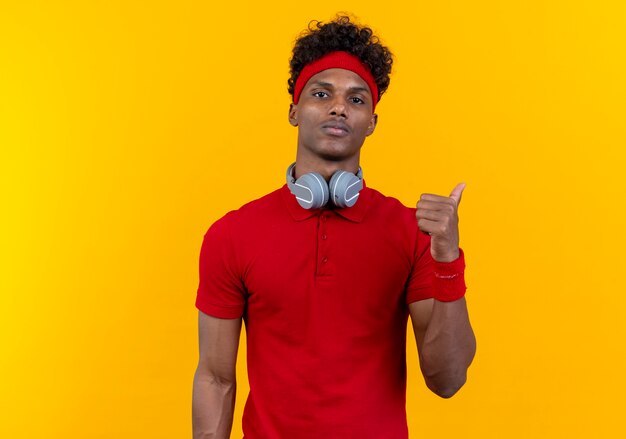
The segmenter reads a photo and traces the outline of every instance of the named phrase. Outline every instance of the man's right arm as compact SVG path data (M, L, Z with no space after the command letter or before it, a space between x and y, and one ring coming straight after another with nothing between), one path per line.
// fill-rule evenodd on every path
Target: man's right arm
M193 439L229 439L232 425L236 391L236 361L241 329L242 319L221 319L213 317L199 311L199 362L194 376L192 405Z

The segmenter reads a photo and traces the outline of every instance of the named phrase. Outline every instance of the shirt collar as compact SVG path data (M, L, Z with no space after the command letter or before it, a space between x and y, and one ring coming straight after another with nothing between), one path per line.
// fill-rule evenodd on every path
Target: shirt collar
M322 210L333 212L350 221L357 223L361 222L369 209L372 191L366 187L365 180L363 180L363 188L359 193L359 197L354 206L347 208L323 209L303 209L298 203L294 195L290 191L286 183L281 189L282 197L292 217L295 221L302 221L319 214Z

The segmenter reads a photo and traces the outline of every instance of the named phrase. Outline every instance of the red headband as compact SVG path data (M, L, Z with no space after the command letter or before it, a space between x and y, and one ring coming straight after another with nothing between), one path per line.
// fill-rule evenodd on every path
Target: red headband
M336 51L327 54L316 60L306 65L302 70L296 81L294 89L294 103L297 104L301 93L307 82L316 74L324 70L335 68L339 68L352 71L361 77L368 84L373 100L372 112L378 101L378 88L369 68L356 56L344 51Z

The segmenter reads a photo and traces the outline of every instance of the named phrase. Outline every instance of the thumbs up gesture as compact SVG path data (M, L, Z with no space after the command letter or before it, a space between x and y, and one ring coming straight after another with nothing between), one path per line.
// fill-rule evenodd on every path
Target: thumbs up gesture
M431 194L422 194L417 204L416 216L419 229L423 232L431 235L431 254L434 260L441 262L450 262L458 258L459 254L458 207L461 199L462 193L465 187L465 183L459 183L452 191L449 197L442 196Z

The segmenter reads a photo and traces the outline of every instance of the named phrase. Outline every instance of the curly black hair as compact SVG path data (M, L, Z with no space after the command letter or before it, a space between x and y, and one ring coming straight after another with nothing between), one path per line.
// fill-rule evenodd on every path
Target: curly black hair
M379 99L389 86L391 69L393 61L391 52L387 47L381 44L379 38L374 35L371 28L353 23L348 16L339 15L335 20L325 24L319 21L310 22L308 28L299 36L294 45L292 57L290 61L290 72L291 76L288 81L288 92L293 96L296 81L302 70L306 65L333 51L346 51L358 57L370 70L378 88L378 95Z

